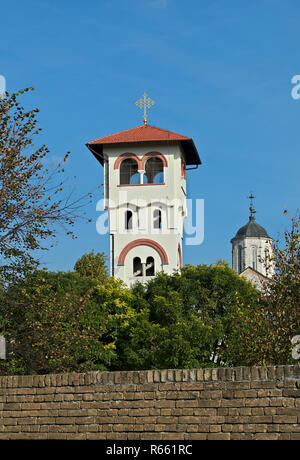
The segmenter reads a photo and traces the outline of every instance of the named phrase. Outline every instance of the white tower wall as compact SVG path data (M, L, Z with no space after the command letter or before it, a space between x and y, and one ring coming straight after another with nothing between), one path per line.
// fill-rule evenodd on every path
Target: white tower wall
M232 268L239 273L241 273L249 267L257 271L265 276L270 277L274 274L274 268L269 258L272 254L272 239L263 237L246 237L239 239L235 239L232 243Z
M181 261L183 230L183 222L187 213L186 204L186 181L182 166L184 155L180 143L172 143L171 145L155 143L139 143L127 145L109 145L103 147L104 165L104 196L109 217L109 230L111 241L111 275L121 279L129 286L137 280L142 281L149 280L151 276L146 276L147 258L152 257L154 261L155 273L162 271L170 274L181 266ZM122 158L126 158L130 155L138 158L140 166L149 153L155 157L155 153L164 158L165 164L163 172L165 181L161 184L120 184L120 167ZM133 263L135 257L140 257L143 268L143 276L134 276ZM161 213L161 228L154 228L153 211L159 209ZM125 222L125 214L129 209L132 213L132 229L126 229ZM140 181L143 182L144 169L139 169Z

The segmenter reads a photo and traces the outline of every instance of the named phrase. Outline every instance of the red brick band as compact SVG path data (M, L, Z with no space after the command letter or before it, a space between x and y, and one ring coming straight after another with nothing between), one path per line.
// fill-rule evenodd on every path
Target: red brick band
M132 159L136 161L138 165L138 170L142 169L141 163L142 165L142 160L136 155L132 153L127 152L119 156L115 161L114 165L114 169L118 169L122 161L126 159Z
M164 155L158 152L150 152L146 154L145 154L142 159L142 168L140 169L145 169L145 165L147 161L149 158L153 157L161 159L162 162L164 167L167 167L168 165L167 159L166 159Z
M134 154L129 152L126 152L119 156L115 161L114 165L114 169L118 169L122 161L126 159L132 159L136 161L138 165L138 170L144 170L146 162L149 158L154 157L160 158L162 162L164 167L168 167L168 163L166 157L162 154L158 152L150 152L146 154L141 158Z
M148 239L138 239L131 242L124 247L119 256L118 263L118 265L124 265L125 261L125 259L129 251L135 247L142 245L145 245L151 247L156 250L159 254L161 258L163 264L169 264L168 259L166 251L163 248L160 244L155 241Z

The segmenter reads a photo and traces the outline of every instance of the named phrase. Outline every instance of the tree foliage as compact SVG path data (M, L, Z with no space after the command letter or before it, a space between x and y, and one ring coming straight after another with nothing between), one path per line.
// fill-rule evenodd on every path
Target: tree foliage
M3 373L47 373L98 370L109 369L116 356L116 342L119 331L132 315L130 304L131 292L127 289L122 288L120 283L112 279L103 285L90 278L86 278L74 273L36 271L24 280L20 280L14 287L9 288L1 300L0 315L2 329L8 344L8 361L0 364Z
M224 262L220 262L209 266L205 265L194 266L189 265L173 275L160 274L146 285L136 285L133 289L136 299L136 307L138 311L143 305L143 310L147 312L146 320L142 330L137 329L132 336L134 340L134 359L144 360L144 366L161 368L176 367L207 367L228 364L225 354L220 352L226 347L227 339L232 327L232 318L240 301L254 303L259 301L260 294L252 285L239 276Z
M225 340L231 329L231 317L241 297L246 301L254 301L259 293L253 287L224 264L220 263L212 266L189 266L183 269L181 274L168 275L161 273L145 285L139 283L129 290L119 281L110 278L103 282L97 278L72 273L36 271L6 290L2 297L0 312L2 328L10 346L8 363L1 363L2 372L19 373L38 373L84 371L97 369L116 370L205 367L220 365L219 356Z
M299 304L299 218L291 220L291 229L285 232L283 244L275 243L274 258L276 273L266 292L262 293L223 262L211 265L187 266L172 275L161 273L145 284L137 283L130 290L122 282L111 278L101 277L105 256L91 253L80 258L75 272L49 273L45 271L37 271L0 290L0 330L7 338L9 355L7 362L0 363L0 373L41 373L100 370L119 370L210 367L214 366L261 365L285 364L293 362L291 357L292 337L299 334L300 327Z
M80 276L90 278L97 280L101 283L107 280L108 276L108 272L107 267L108 257L103 253L97 253L95 254L93 250L92 252L83 255L75 264L74 269Z
M33 251L44 247L42 243L45 239L55 236L58 225L63 226L66 233L73 236L72 227L74 221L80 214L79 209L84 203L87 197L73 198L73 187L68 190L63 178L64 169L69 153L67 153L59 164L53 167L47 167L47 160L49 151L44 144L37 148L34 144L34 140L41 130L38 126L37 115L39 109L25 110L19 102L23 94L34 88L27 88L11 95L7 93L5 98L0 99L0 254L4 262L1 268L2 276L7 276L12 273L16 275L24 272L26 268L31 268L36 265L37 261L33 256Z

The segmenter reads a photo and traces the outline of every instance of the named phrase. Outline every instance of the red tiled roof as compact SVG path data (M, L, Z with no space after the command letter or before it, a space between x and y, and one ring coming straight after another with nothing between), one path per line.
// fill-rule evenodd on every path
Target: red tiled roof
M189 140L190 138L181 135L170 131L144 124L135 128L134 128L114 134L89 142L89 144L112 144L117 143L138 142L153 141L182 140Z
M179 141L181 144L185 153L187 164L201 164L201 162L196 148L192 139L188 137L163 129L144 124L140 126L127 130L106 136L87 143L87 146L101 163L103 165L103 156L102 158L103 145L123 143L147 142L156 141L164 142L171 141Z

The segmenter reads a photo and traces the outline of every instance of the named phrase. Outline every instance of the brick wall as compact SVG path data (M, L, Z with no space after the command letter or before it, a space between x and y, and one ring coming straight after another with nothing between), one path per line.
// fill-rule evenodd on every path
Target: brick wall
M276 366L278 367L228 368L193 370L175 370L120 372L93 372L85 374L71 374L36 376L10 376L0 377L0 439L100 439L123 440L163 440L226 439L279 439L300 440L300 366Z

